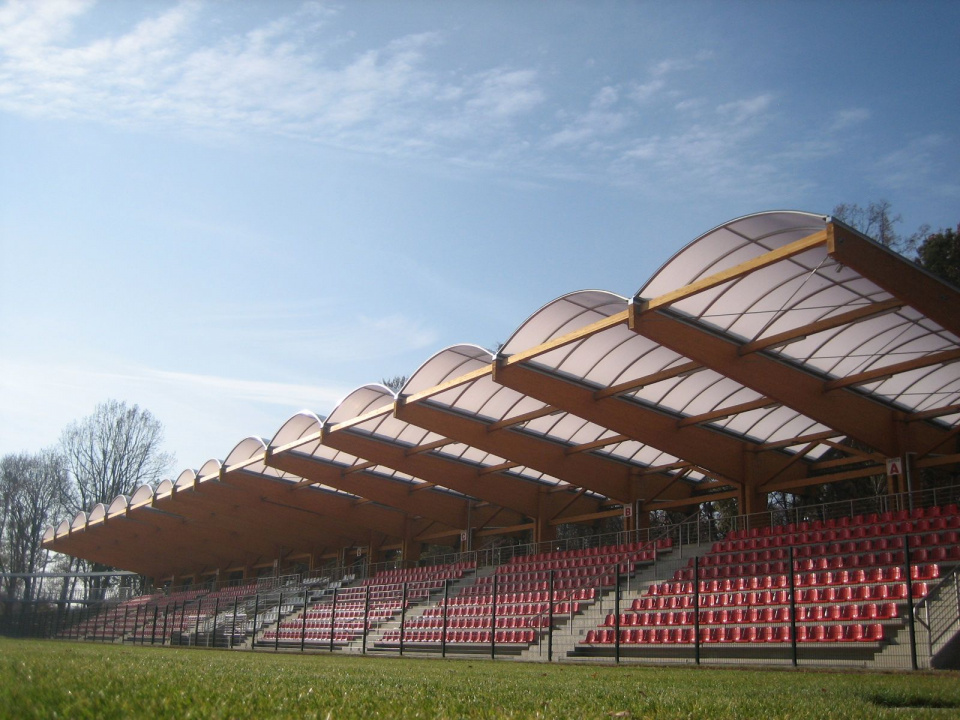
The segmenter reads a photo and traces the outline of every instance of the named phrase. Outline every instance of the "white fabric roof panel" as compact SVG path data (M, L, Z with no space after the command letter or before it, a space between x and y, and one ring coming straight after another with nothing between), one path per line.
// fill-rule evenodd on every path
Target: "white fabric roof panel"
M749 342L799 328L813 322L893 298L890 294L870 280L831 259L823 245L674 303L673 309ZM896 311L818 333L769 351L790 361L834 377L841 378L936 353L960 348L960 339L908 306ZM638 294L646 299L665 293L802 238L826 227L826 218L795 212L779 212L739 219L700 237L671 259ZM960 398L956 391L943 390L935 400L926 394L926 388L948 388L958 377L958 370L950 365L901 374L889 380L862 385L859 389L909 410L956 403ZM686 282L675 283L682 275ZM701 270L691 273L691 266Z
M644 377L690 362L687 358L635 333L624 325L617 325L575 342L540 355L529 361L531 366L558 373L599 389ZM760 394L712 370L702 369L687 375L649 384L634 391L625 392L621 396L683 417L707 413L759 399ZM556 334L541 338L545 342L578 329L577 322L587 325L626 309L627 301L612 294L586 290L579 302L577 293L564 296L555 301L557 308L546 305L527 321L540 328L556 327ZM735 433L738 427L746 426L750 431L740 433L748 441L765 442L782 438L773 434L781 427L789 423L806 427L819 427L816 422L784 407L777 422L762 424L750 419L736 425L733 416L713 425ZM564 318L563 324L540 321L539 315ZM677 460L664 453L664 458L653 461L656 466ZM770 436L757 435L764 430L770 430ZM622 457L615 449L607 453ZM631 452L631 461L638 456Z
M431 397L429 403L456 412L481 418L488 422L498 422L547 408L546 404L514 390L497 384L488 374ZM562 411L557 411L552 414L526 421L515 428L551 441L571 445L590 442L615 435L606 428ZM551 314L551 320L561 319L554 326L556 332L563 334L566 328L577 329L576 322L591 322L594 316L589 303L573 302L566 303L561 312ZM530 468L518 467L510 470L510 474L521 474L524 478L559 485L561 481ZM471 460L487 467L507 461L472 449L475 454L464 454L458 459ZM599 299L607 310L619 305L625 307L626 301L619 297L616 303L610 303L611 294L594 292L590 293L593 299ZM619 452L608 447L604 454L634 464L635 452ZM442 358L445 354L464 355L463 346L456 346L438 354L435 358ZM480 369L493 360L489 355L482 365L479 361L482 357L479 353L473 356L478 362L472 370ZM440 455L451 455L452 448L447 446L436 451ZM454 378L433 375L437 385Z

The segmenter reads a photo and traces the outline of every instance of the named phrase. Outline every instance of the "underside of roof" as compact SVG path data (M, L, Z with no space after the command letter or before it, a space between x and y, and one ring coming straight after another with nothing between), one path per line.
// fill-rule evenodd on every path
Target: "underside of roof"
M159 578L199 574L302 557L324 557L351 548L408 550L420 542L467 546L476 537L528 531L537 539L548 539L557 525L619 515L625 506L643 512L696 506L704 501L737 498L742 513L763 509L767 494L884 473L886 457L906 457L915 468L957 464L960 423L960 293L884 247L827 217L797 212L767 212L739 218L710 231L683 248L631 298L594 290L571 293L546 304L519 327L496 355L475 345L457 345L438 352L415 371L397 395L382 385L366 385L349 394L326 418L304 411L289 419L270 441L247 437L226 457L153 488L142 488L47 530L46 548Z

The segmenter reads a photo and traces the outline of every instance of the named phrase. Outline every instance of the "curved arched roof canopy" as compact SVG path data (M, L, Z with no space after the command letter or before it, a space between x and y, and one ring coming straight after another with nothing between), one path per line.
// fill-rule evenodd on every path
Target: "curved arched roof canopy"
M395 547L414 553L415 544L526 530L547 539L556 525L620 514L620 505L636 503L640 511L683 507L734 496L746 512L762 509L766 493L883 472L883 458L911 453L919 467L957 463L960 404L960 293L909 262L828 217L796 212L768 212L735 219L700 236L670 259L632 298L596 289L571 293L544 305L520 325L497 354L474 345L449 346L422 363L397 395L378 383L357 388L324 418L307 411L291 417L270 440L243 439L222 462L212 460L151 492L144 488L47 531L46 547L159 577L237 567L302 554L323 555L348 547Z

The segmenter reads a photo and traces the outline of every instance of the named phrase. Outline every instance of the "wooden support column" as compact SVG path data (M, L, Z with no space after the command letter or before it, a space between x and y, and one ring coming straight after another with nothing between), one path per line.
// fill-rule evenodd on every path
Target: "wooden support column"
M411 523L408 518L402 541L402 563L405 568L415 567L421 555L422 549L422 543L415 539L415 533Z
M549 501L551 500L549 493L541 492L538 499L538 510L536 518L534 518L534 542L538 543L552 541L556 539L556 526L550 524L551 515Z
M381 548L384 537L382 534L371 531L368 545L367 562L370 564L377 564L383 561L383 556Z
M635 505L634 529L639 530L645 530L650 528L650 511L645 506L643 502L637 502Z
M750 515L750 527L764 527L769 525L770 519L767 503L767 493L758 487L763 481L763 477L758 471L757 457L755 453L745 452L743 457L745 482L740 486L738 494L738 507L741 514Z
M623 530L626 532L632 532L636 527L635 507L635 503L631 503L631 512L629 516L623 516Z

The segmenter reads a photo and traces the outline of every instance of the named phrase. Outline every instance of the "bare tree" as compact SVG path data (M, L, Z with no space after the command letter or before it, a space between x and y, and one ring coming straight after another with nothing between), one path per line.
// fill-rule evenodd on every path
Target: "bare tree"
M0 521L0 570L10 573L35 573L44 569L47 554L42 547L43 533L47 527L59 521L65 512L69 490L67 472L62 456L54 450L46 450L34 455L24 453L4 456L0 463L0 507L2 514ZM31 577L16 578L6 577L4 590L7 598L14 599L22 582L23 592L22 599L29 601L34 599L35 587Z
M897 252L912 259L916 254L918 248L930 233L930 227L924 224L914 233L906 237L901 236L895 227L903 221L901 215L892 213L892 204L884 199L869 202L865 208L855 204L842 203L834 207L832 214L835 218Z
M139 486L145 484L155 486L173 464L174 456L162 450L164 435L162 423L146 410L113 399L98 405L92 415L71 424L64 430L61 439L62 452L73 481L70 509L74 512L81 510L89 511L96 503L110 504L117 495L129 495ZM102 599L108 583L107 578L93 578L87 595ZM95 571L110 570L108 566L76 559L72 566L78 570L88 567Z
M835 206L832 213L834 217L864 234L875 239L886 246L898 250L902 240L894 227L902 221L901 215L891 213L891 202L882 199L878 201L872 201L864 208L855 203L851 204L843 203Z
M400 391L407 381L409 377L402 375L395 376L381 379L381 384L388 388L396 394Z
M89 510L97 503L109 504L117 495L131 493L142 484L156 485L173 464L174 456L162 451L164 433L162 424L148 411L113 399L98 405L93 414L68 426L61 437L61 447L74 484L74 510Z

